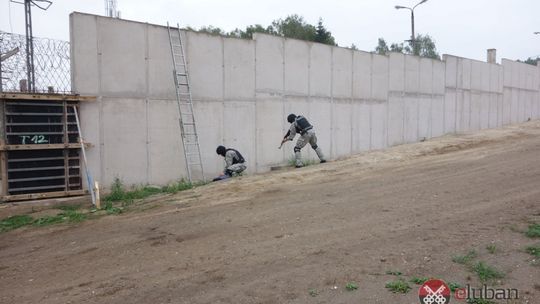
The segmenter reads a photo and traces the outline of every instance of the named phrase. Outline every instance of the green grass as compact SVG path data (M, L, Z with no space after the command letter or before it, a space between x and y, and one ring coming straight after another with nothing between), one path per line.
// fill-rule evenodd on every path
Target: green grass
M537 258L540 258L540 245L533 245L525 248L525 251L530 254Z
M319 163L319 161L314 159L302 159L302 163L304 167L314 165ZM290 157L292 158L289 158L288 165L293 167L296 165L296 161L294 157Z
M398 271L386 271L386 274L389 275L393 275L398 276L402 275L402 272Z
M186 190L191 189L195 186L198 186L199 184L194 185L191 183L183 179L176 183L170 184L162 188L162 191L168 193L175 193Z
M426 277L414 277L410 279L410 283L411 282L417 285L421 285L428 281L430 279Z
M64 220L64 216L61 214L57 214L59 215L51 216L47 216L36 219L32 224L32 225L40 227L55 224L62 223Z
M486 247L487 251L491 254L495 254L497 250L496 246L493 244L491 244Z
M405 281L401 279L390 282L388 282L385 287L394 293L406 293L410 291L411 289L410 285Z
M460 284L455 282L450 282L448 285L451 291L454 292L458 289L464 287Z
M127 191L122 183L117 177L111 186L111 193L104 198L105 202L123 202L124 206L131 204L134 200L143 199L155 194L164 193L175 193L186 190L190 189L207 184L207 182L198 182L193 184L183 179L175 183L173 183L161 188L157 187L143 186L135 187L134 189Z
M525 233L526 236L532 238L540 238L540 224L533 224L529 225L528 229Z
M315 297L319 294L317 289L312 288L308 290L309 295L313 297Z
M358 289L358 285L357 284L353 282L350 282L346 284L345 288L349 291L353 291Z
M16 215L0 220L0 232L6 232L27 225L31 224L34 221L32 217L28 215Z
M471 250L465 255L459 255L452 257L452 261L455 263L461 264L465 265L470 263L473 259L477 257L477 254L475 250Z
M504 273L488 265L483 262L478 262L471 268L478 276L481 281L483 283L495 280L496 279L501 279L505 277Z

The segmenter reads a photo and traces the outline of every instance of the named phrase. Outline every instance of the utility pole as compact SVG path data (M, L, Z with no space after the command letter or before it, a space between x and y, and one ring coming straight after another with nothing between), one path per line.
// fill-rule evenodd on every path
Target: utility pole
M411 44L413 48L413 54L415 55L419 55L418 52L419 51L416 46L415 32L414 17L414 9L418 6L428 1L429 0L423 0L417 4L413 7L412 8L403 6L396 5L395 8L396 9L407 9L411 11L411 26L412 30L411 39Z
M35 81L34 58L33 35L32 30L31 5L34 5L39 8L43 10L47 10L53 2L46 0L25 0L22 2L10 0L15 3L24 4L25 12L25 21L26 43L26 55L27 77L27 87L26 89L30 92L35 92Z

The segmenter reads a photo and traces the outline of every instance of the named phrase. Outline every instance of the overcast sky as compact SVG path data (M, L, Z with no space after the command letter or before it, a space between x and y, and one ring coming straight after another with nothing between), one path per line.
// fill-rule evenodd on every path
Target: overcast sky
M377 38L382 37L389 42L401 42L410 37L411 31L409 10L395 10L394 5L413 6L421 0L402 0L271 0L267 1L245 0L117 0L122 19L133 20L163 25L168 21L185 26L199 27L205 25L217 26L227 31L253 24L269 25L273 19L283 18L291 14L298 14L304 17L308 23L315 24L321 16L325 25L331 32L340 46L349 46L353 43L361 50L372 51L377 43ZM481 60L486 60L486 49L495 47L498 51L497 60L501 58L518 59L540 56L540 36L532 33L540 30L540 0L430 0L416 8L415 13L416 32L431 35L435 41L440 54L449 54ZM69 40L69 13L74 11L104 15L104 0L53 0L53 4L48 11L42 11L36 8L32 10L34 36ZM24 34L24 5L9 2L11 0L0 0L0 30Z

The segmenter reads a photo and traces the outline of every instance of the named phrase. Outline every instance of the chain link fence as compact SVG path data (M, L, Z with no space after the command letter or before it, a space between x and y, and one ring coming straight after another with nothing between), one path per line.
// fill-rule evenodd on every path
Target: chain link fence
M34 53L35 92L51 93L51 86L54 93L71 93L70 58L70 46L69 42L65 41L33 37ZM8 92L21 92L20 81L27 78L26 51L26 36L0 31L0 53L2 58L7 57L0 62L1 76L1 91Z

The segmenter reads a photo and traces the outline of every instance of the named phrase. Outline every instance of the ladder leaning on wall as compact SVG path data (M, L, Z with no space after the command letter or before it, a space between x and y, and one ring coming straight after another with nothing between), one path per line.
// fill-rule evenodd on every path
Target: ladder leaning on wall
M182 39L181 33L178 23L176 28L172 28L167 24L173 64L173 74L176 91L176 96L179 115L179 122L186 165L189 181L193 183L194 177L194 173L200 174L200 179L204 181L204 175L199 140L196 127L193 106L192 97L185 54Z

